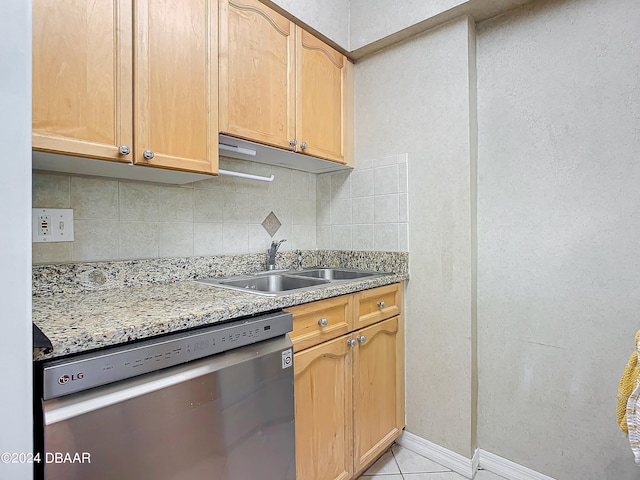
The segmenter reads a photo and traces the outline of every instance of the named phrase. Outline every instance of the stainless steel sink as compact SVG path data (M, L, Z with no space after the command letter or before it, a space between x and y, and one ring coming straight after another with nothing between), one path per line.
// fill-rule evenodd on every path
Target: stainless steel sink
M383 272L374 272L351 269L327 268L315 268L302 270L289 270L274 272L263 272L252 275L245 275L227 278L212 278L197 280L195 282L218 287L261 295L274 296L313 289L328 285L383 275Z
M350 269L330 268L318 268L316 269L306 270L295 272L295 275L307 277L319 278L329 280L348 280L357 279L381 275L381 272L373 272Z
M329 283L327 280L323 280L312 278L304 278L279 274L269 274L251 278L225 280L220 282L222 285L233 286L245 289L249 289L269 293L293 290Z
M257 276L244 276L227 279L208 279L198 280L197 282L215 286L253 293L273 296L285 292L298 291L312 287L328 284L329 280L293 276L282 274L265 274Z

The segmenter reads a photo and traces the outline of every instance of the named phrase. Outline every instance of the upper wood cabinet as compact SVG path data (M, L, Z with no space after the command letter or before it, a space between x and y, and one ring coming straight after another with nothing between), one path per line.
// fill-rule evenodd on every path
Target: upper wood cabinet
M199 172L209 173L217 171L218 139L217 93L218 89L217 39L218 11L215 0L135 0L135 114L134 119L135 137L134 162L139 164Z
M290 148L290 141L295 138L295 73L294 69L295 25L287 19L256 0L220 0L220 34L219 110L220 131L238 137L282 148Z
M118 161L131 162L131 155L120 155L119 146L127 146L130 150L133 145L132 114L132 12L129 0L118 0L95 2L47 0L33 0L32 121L33 127L32 144L34 149Z
M220 60L219 111L220 131L225 134L338 162L352 164L353 150L353 65L345 56L256 0L220 0Z
M212 173L217 172L217 78L217 3L212 0L138 0L134 2L119 0L94 2L47 0L33 0L33 149L193 172Z
M352 89L353 81L352 64L341 54L309 33L297 27L296 34L297 50L297 66L296 70L297 80L298 101L296 111L296 131L299 149L304 153L343 163L347 162L347 144L353 134L353 124L349 125L348 119L353 103Z

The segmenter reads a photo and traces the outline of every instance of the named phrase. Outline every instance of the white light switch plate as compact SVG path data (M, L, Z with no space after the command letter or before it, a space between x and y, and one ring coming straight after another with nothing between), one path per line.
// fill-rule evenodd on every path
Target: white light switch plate
M56 209L32 208L32 239L33 243L46 242L66 242L74 240L73 221L73 209Z

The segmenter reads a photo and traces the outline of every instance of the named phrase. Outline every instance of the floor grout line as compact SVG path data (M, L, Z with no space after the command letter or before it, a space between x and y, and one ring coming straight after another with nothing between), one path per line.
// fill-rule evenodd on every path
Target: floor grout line
M428 476L429 479L433 476L444 473L452 473L454 471L421 454L412 451L401 446L394 442L388 449L385 454L390 451L396 466L397 473L392 472L384 473L379 472L372 475L382 477L399 475L402 480L406 480L411 477L407 477L404 475L415 474L419 474L423 476ZM405 450L411 451L414 454L440 466L443 469L425 471L423 472L403 472L393 449L393 447L397 445L398 447L398 451ZM365 480L373 476L367 474L368 470L367 469L359 478ZM485 469L479 468L480 471Z
M405 479L404 474L401 469L394 452L393 450L393 446L397 443L393 442L390 448L391 453L394 460L394 462L395 462L401 477L403 480Z

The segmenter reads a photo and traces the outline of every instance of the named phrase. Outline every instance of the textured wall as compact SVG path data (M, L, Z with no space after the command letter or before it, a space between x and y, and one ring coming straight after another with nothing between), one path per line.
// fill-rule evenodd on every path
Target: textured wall
M84 177L52 174L41 172L33 174L33 207L74 208L74 242L33 243L33 263L192 256L237 253L262 252L268 248L271 238L260 224L272 210L282 224L273 239L287 238L287 242L282 245L283 250L316 248L316 175L283 168L221 158L221 168L261 175L275 174L272 184L233 177L219 177L181 186L171 186L94 177Z
M330 39L346 50L349 50L349 16L350 0L328 0L323 1L315 0L311 1L283 0L270 0L294 16Z
M350 44L351 50L355 50L443 12L464 3L464 0L434 0L426 2L422 0L404 0L401 5L395 0L350 0L351 19L350 24Z
M370 57L355 64L356 140L356 165L362 159L383 157L402 152L408 152L410 278L406 293L406 388L407 430L470 458L472 453L472 353L472 268L473 258L471 205L469 40L470 24L463 18Z
M640 9L636 0L574 0L536 2L480 26L478 33L479 186L478 222L479 244L478 314L479 334L479 447L559 479L638 479L626 438L615 424L616 391L621 372L633 347L634 332L640 327L638 311L640 303L640 40Z
M359 158L354 171L320 174L317 178L317 238L318 248L346 250L385 251L408 251L408 197L407 154L373 158Z
M350 0L350 50L354 51L373 43L400 32L403 38L442 24L453 19L468 15L479 21L493 17L524 3L530 0L432 0L428 1L414 0L406 0L399 2L392 0Z
M0 138L2 144L2 174L0 178L0 213L4 222L0 244L0 261L2 268L0 279L0 298L2 302L2 334L0 338L0 371L4 384L0 405L0 452L32 452L32 356L31 293L30 219L31 79L31 2L23 0L4 0L0 17L0 30L2 37L0 44L0 60L2 67L0 82ZM33 478L32 465L0 462L0 478L25 480Z

